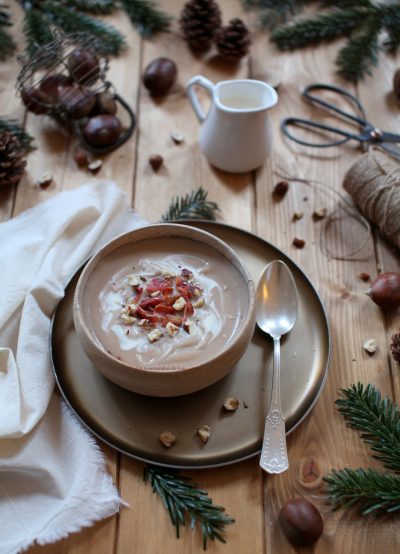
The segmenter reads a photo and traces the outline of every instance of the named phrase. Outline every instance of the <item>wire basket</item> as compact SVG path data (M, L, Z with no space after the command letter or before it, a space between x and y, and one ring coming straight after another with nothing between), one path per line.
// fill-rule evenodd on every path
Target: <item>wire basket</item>
M29 110L38 115L45 114L57 119L61 124L69 126L77 136L81 144L90 152L97 155L104 154L117 148L128 140L135 128L135 115L127 102L116 93L112 85L106 78L109 65L106 53L101 41L92 35L85 33L74 33L66 35L59 35L53 42L38 48L29 58L19 57L22 67L18 76L16 87L23 102ZM90 140L85 135L85 126L92 117L104 116L113 117L114 128L120 129L117 134L114 129L114 136L105 133ZM107 111L99 100L106 95L113 110ZM121 115L121 108L124 115L123 125L114 113Z

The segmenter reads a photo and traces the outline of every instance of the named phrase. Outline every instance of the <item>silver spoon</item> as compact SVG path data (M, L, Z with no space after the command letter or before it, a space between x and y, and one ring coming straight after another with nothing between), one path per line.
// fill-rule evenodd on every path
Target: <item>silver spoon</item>
M280 389L280 338L294 327L298 315L297 291L294 279L289 269L285 263L279 260L274 260L265 267L258 284L256 312L257 323L260 329L271 336L274 342L274 349L273 372L271 401L266 421L260 463L261 468L270 473L281 473L289 467L286 446L285 423L281 408Z

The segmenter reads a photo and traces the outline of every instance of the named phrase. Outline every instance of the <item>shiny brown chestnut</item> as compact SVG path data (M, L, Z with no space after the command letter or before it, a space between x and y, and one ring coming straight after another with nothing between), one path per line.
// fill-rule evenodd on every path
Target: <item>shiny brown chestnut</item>
M92 146L96 147L107 146L115 142L119 137L122 131L122 125L119 119L112 115L105 114L92 117L83 125L82 132L84 139Z
M312 503L305 499L298 498L294 498L287 501L280 511L279 518L279 522L283 531L290 542L298 546L306 546L315 543L320 537L323 531L323 521L320 512Z

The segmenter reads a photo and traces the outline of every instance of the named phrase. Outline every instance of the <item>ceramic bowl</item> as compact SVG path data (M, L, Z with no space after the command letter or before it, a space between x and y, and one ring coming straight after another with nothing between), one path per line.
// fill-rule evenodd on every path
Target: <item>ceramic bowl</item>
M164 397L183 395L200 390L218 381L230 372L245 351L253 335L255 324L255 290L251 276L232 248L216 237L206 232L186 225L174 224L158 224L144 227L118 237L106 245L92 257L82 272L75 292L73 313L76 332L86 354L97 369L106 377L121 387L146 395ZM132 280L127 273L134 271L146 282L144 294L148 294L153 273L145 272L158 266L156 275L175 273L162 268L164 263L179 270L194 266L197 279L187 282L198 283L206 304L191 315L190 333L181 326L177 335L170 336L160 323L156 325L164 335L152 344L147 335L153 329L136 325L140 319L130 326L120 321L124 305L133 301L125 298L141 290L136 288L127 295Z

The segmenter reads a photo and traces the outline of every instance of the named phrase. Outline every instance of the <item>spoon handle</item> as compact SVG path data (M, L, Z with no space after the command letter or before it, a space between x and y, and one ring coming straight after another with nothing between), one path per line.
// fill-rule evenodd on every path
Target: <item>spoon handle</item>
M285 422L282 413L280 395L280 337L274 337L274 355L273 374L271 402L265 424L265 428L262 448L260 460L260 467L267 472L277 474L287 470L289 466L286 447Z

